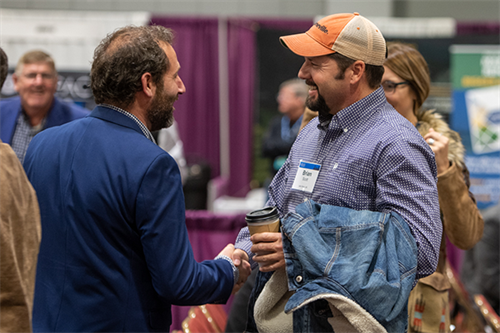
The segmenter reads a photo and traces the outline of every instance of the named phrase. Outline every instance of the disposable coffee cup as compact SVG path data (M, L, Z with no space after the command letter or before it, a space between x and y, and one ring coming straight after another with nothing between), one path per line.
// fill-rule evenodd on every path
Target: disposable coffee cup
M253 235L257 233L266 232L280 232L280 221L278 213L276 207L266 207L261 209L252 211L246 215L246 220L250 234Z

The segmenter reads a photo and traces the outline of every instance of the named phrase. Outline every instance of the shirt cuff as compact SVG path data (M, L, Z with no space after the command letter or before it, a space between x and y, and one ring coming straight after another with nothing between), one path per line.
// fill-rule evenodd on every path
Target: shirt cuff
M240 249L247 253L252 270L253 269L257 267L258 263L254 262L253 259L254 253L251 252L252 243L250 240L250 234L248 228L249 227L245 227L240 230L240 231L235 242L235 248Z
M231 265L233 271L234 285L238 282L239 278L239 271L236 267L233 262L228 256L224 255L219 255L213 260L218 260L220 259L228 261Z

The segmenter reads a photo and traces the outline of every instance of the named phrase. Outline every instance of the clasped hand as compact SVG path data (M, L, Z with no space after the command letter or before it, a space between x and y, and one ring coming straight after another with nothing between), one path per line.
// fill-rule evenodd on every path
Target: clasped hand
M235 249L233 244L228 244L220 253L219 255L224 255L232 259L234 264L237 268L239 272L239 278L234 285L233 289L232 294L235 294L243 285L246 281L248 277L251 273L251 268L250 264L248 260L248 255L243 251L239 249ZM237 251L243 252L247 258L242 258L241 254L236 255L239 261L237 265L235 261L235 257L234 253Z

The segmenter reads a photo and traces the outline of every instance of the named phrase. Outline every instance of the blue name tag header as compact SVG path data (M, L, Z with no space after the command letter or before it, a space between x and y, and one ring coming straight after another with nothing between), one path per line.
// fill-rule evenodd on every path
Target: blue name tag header
M317 164L305 162L301 161L303 162L300 162L299 167L302 168L313 170L319 170L320 168L320 164Z

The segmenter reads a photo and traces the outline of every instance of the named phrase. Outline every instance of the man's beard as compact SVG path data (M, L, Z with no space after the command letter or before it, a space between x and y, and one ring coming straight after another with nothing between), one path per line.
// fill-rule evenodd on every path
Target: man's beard
M322 115L326 116L330 114L330 110L326 103L326 102L322 95L320 95L318 89L317 92L317 96L316 100L312 101L310 96L308 96L306 101L306 105L310 110L314 111L318 111L320 115Z
M173 123L174 119L173 114L174 109L173 104L177 100L177 96L169 96L165 93L160 91L164 89L158 89L159 91L152 101L150 107L147 111L147 116L149 121L151 125L151 132L170 127Z

